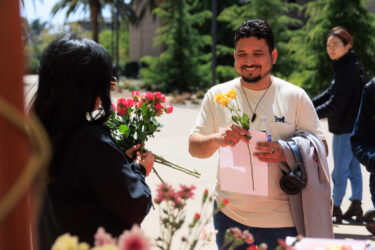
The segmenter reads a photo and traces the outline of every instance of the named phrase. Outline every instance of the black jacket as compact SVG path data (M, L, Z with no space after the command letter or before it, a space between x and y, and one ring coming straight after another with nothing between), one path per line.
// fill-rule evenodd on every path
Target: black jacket
M40 249L45 250L50 249L56 238L65 233L78 236L79 240L93 245L95 233L100 226L117 238L125 229L130 229L134 223L140 224L149 211L151 204L151 192L145 181L145 169L140 165L130 161L127 157L118 147L112 138L110 133L104 126L85 124L70 134L56 152L51 166L54 170L55 175L50 180L48 185L44 203L41 211L39 227Z
M350 141L351 139L352 150L356 158L366 167L369 172L375 173L375 78L367 84L363 92L361 103L358 116L354 126L353 132Z
M363 88L363 83L359 68L358 62L353 51L350 51L338 60L333 62L334 77L329 88L312 100L319 118L324 118L328 117L329 131L335 134L351 133L357 115L361 97L361 93Z

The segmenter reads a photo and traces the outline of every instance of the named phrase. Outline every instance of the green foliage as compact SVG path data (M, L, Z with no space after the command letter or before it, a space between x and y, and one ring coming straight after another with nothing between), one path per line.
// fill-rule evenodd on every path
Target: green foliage
M293 68L293 73L290 77L298 80L310 95L315 95L324 90L330 83L332 77L331 62L326 52L326 40L330 29L336 26L341 26L347 29L353 35L354 39L353 48L357 54L360 62L364 68L368 78L375 73L375 52L373 49L375 46L375 22L374 15L367 11L363 0L317 0L309 3L305 6L307 21L306 25L301 29L297 31L295 37L292 38L289 43L290 54L297 63Z
M119 34L119 61L122 62L125 67L125 63L129 58L129 33L127 29L123 28L121 28ZM112 44L112 39L113 33L112 35L112 30L108 29L104 29L99 35L99 39L100 43L108 52L114 59L114 40L113 43L113 47Z
M205 11L197 13L193 13L194 8L199 1L197 0L190 1L186 0L168 0L159 5L153 12L160 17L161 21L164 25L158 29L157 36L154 40L155 45L162 44L167 48L159 57L154 57L146 56L141 60L146 66L139 71L144 80L144 86L151 89L156 89L165 92L170 92L176 89L179 93L186 91L195 91L207 87L210 80L210 67L209 62L211 56L200 53L210 40L207 36L201 35L196 27L200 25L205 20L211 17L210 11Z
M285 77L292 73L294 63L288 55L288 45L287 43L293 35L294 31L291 29L302 26L302 22L298 19L288 16L288 14L299 10L300 6L296 4L288 3L282 0L254 0L243 5L234 5L223 10L218 17L218 21L225 23L227 28L231 29L233 34L243 22L252 19L261 19L267 21L272 26L275 40L275 45L279 55L277 64L274 67L273 72L281 77ZM233 57L233 41L231 47L223 45L220 48L218 45L218 56L226 54ZM233 61L229 65L233 66ZM232 38L232 42L234 38L234 34Z
M59 36L56 34L51 34L48 29L46 22L42 22L38 19L34 19L30 24L27 20L23 23L24 27L24 40L25 46L24 44L25 65L26 73L31 74L36 74L38 70L38 64L42 53L45 47Z

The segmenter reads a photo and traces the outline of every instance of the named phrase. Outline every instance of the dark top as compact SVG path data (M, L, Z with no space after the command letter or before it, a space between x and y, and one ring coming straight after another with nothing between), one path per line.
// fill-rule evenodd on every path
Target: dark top
M61 145L55 155L51 165L55 170L56 175L49 182L43 206L41 211L39 227L40 233L40 250L49 250L58 236L68 232L79 237L79 241L83 241L93 245L94 235L99 227L103 227L116 238L126 229L130 229L134 223L140 224L149 211L151 204L151 192L145 181L145 169L140 165L130 161L127 157L118 147L112 138L110 133L104 126L85 124L70 134Z
M375 173L375 78L368 83L364 89L362 97L358 116L356 121L354 127L352 135L350 139L351 140L352 150L356 158L366 167L369 172Z
M338 60L333 62L334 77L330 86L324 92L317 96L312 100L319 118L328 118L329 131L335 134L351 133L357 115L361 97L362 88L364 83L362 81L358 63L354 51L350 51Z

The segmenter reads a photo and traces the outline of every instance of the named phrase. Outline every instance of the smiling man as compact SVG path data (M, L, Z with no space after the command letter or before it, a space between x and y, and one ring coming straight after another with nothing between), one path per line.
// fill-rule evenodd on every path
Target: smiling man
M216 239L219 249L223 245L225 230L231 227L237 227L243 230L248 230L253 234L257 244L264 242L273 250L277 245L277 239L297 235L296 227L292 217L291 209L287 195L279 188L279 182L283 175L277 163L286 161L282 148L277 140L284 140L299 130L308 130L325 142L325 139L316 112L309 98L303 89L281 79L271 75L272 66L276 63L278 55L277 51L274 47L272 28L263 20L249 20L242 24L235 34L235 49L234 53L235 67L239 77L225 83L214 86L205 95L198 118L189 139L189 151L192 156L200 158L208 158L221 147L232 146L236 145L240 140L249 143L246 137L250 132L234 125L229 111L214 101L215 95L219 93L223 94L232 89L236 91L237 95L236 99L242 111L249 115L252 129L260 130L261 117L266 117L272 134L272 142L259 142L253 155L261 161L268 162L268 196L248 195L226 191L221 188L219 177L215 189L216 203L226 198L230 203L214 216L214 224L218 232ZM240 249L247 249L244 244ZM220 168L218 168L218 176L220 176Z

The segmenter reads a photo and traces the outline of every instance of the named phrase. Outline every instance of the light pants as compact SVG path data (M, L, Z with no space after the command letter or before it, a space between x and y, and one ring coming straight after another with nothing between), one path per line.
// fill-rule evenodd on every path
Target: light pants
M351 200L362 200L362 175L359 162L354 156L351 149L350 138L351 134L349 133L337 135L335 133L333 136L333 150L334 168L332 173L333 187L333 192L332 196L334 201L334 206L340 206L346 191L347 183L347 179L349 179L351 183L352 195L348 198Z

